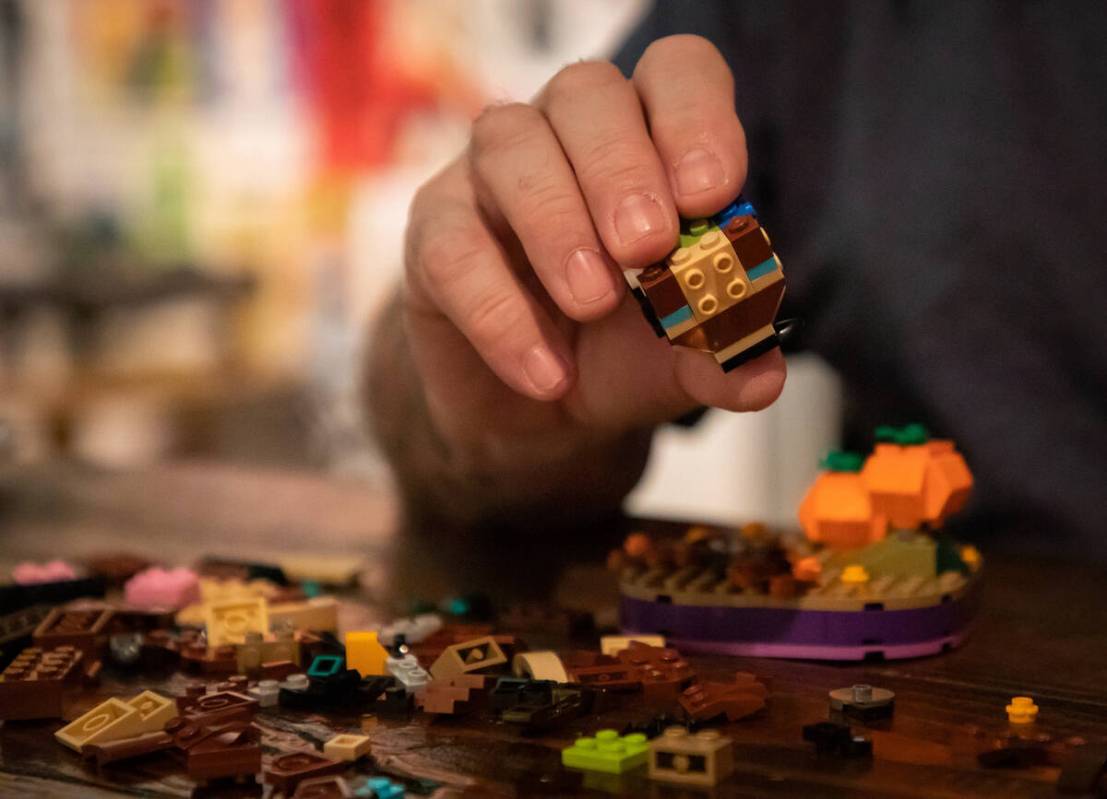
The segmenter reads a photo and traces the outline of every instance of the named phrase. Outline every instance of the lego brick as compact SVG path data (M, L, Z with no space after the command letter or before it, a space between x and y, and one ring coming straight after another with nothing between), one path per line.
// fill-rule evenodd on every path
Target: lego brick
M430 675L419 663L416 657L409 653L399 658L389 656L385 664L386 671L399 682L407 693L413 694L427 684L430 679Z
M127 703L138 711L140 718L140 731L144 733L161 731L170 720L178 715L178 710L176 702L150 690L146 690L128 700Z
M207 724L235 720L250 721L254 718L258 705L257 701L247 695L232 691L216 691L196 698L185 713L186 717L198 723Z
M110 698L85 713L55 733L55 737L59 742L79 753L84 745L132 737L143 732L141 714L138 709L123 701L116 698Z
M433 680L415 694L416 706L424 712L439 715L455 715L471 711L474 706L474 696L484 689L484 678L477 675L456 675L451 678Z
M190 569L182 567L168 570L157 566L135 574L124 586L124 594L127 604L142 608L167 608L176 610L200 601L200 587L198 575Z
M562 761L563 765L575 768L614 774L621 774L646 764L649 752L648 743L644 735L636 733L621 737L616 730L609 729L598 731L595 736L578 738L573 745L562 751Z
M259 681L255 686L248 688L247 694L258 703L258 708L268 708L277 706L279 702L279 695L280 683L274 679L265 679Z
M493 637L486 636L448 646L432 665L429 671L435 679L443 679L459 674L475 672L505 664L507 659L502 649Z
M4 667L19 652L30 645L33 632L53 609L46 605L39 605L13 612L0 617L0 647L3 651L0 662L0 668Z
M306 673L309 678L323 678L332 677L341 674L347 670L346 662L344 657L339 655L325 654L321 654L316 656L312 661Z
M740 194L730 205L711 218L711 222L725 229L729 222L736 217L743 216L750 216L756 219L758 215L753 205Z
M194 780L203 781L233 777L237 778L259 774L262 769L262 751L260 743L260 731L249 722L231 722L217 727L209 734L188 748L186 758L188 776Z
M260 674L261 678L280 681L285 680L288 676L299 672L300 668L297 664L291 661L274 661L262 663Z
M257 598L230 600L208 603L205 610L205 622L209 648L243 643L247 632L257 632L264 635L269 630L268 605L264 598Z
M779 348L780 342L771 324L739 341L722 351L714 353L715 359L719 364L724 373L728 373L772 350Z
M861 477L871 495L875 510L888 518L889 524L896 529L916 529L924 525L936 526L965 505L972 488L972 476L962 456L955 450L952 442L945 440L926 440L916 444L878 443L862 468Z
M323 746L323 754L333 760L353 762L368 754L371 748L371 740L367 736L351 734L340 734L326 741Z
M170 749L174 744L173 736L161 730L157 730L126 738L85 745L82 749L82 755L93 759L98 769L111 763Z
M1023 696L1013 697L1010 703L1006 707L1006 711L1009 723L1019 725L1034 723L1040 710L1031 697Z
M286 630L279 633L265 635L255 632L246 633L244 642L235 646L236 666L239 673L255 676L260 674L263 663L283 661L299 664L301 656L299 643L294 638L291 632Z
M620 652L617 657L623 664L631 669L635 677L641 681L644 697L649 701L674 699L691 683L695 676L689 663L682 657L678 651L670 647L654 647L638 642L631 642L627 649Z
M771 322L781 303L785 288L784 280L779 279L762 287L748 296L743 302L731 306L706 319L695 329L673 339L674 343L720 353L750 337L763 337L763 333L772 334Z
M365 794L360 789L356 796L374 797L374 799L402 799L405 795L405 790L403 786L385 777L370 777L364 785Z
M739 264L738 258L730 242L720 229L712 225L692 246L681 247L669 256L667 263L684 295L696 321L702 323L747 297L752 291L752 286Z
M606 656L614 656L627 648L632 641L637 641L651 646L662 647L666 646L665 636L657 635L608 635L601 637L600 642L601 653Z
M341 773L346 769L346 764L309 752L294 752L276 756L270 762L264 773L263 782L267 785L271 785L275 791L293 794L300 782L306 779Z
M803 740L814 743L818 754L844 759L861 758L870 758L872 754L872 741L862 736L854 735L847 725L827 721L806 725L802 729Z
M687 688L680 696L680 705L691 720L698 721L706 721L725 715L726 719L732 722L753 714L764 708L768 690L751 674L739 671L731 683L709 682L696 683Z
M346 662L349 668L356 669L362 677L371 676L377 676L387 674L385 664L388 657L388 651L378 642L378 633L371 631L347 632L345 638Z
M569 677L565 667L557 653L552 651L530 651L530 652L515 654L512 663L512 669L514 674L521 677L527 677L537 680L547 680L559 683L569 682Z
M722 736L716 730L704 730L694 734L682 727L675 726L668 728L649 744L648 774L651 779L682 784L710 787L727 778L734 770L733 751L730 739Z
M856 684L849 687L829 691L829 707L831 712L841 713L844 717L860 721L870 721L893 717L895 693L889 690L865 684Z
M282 557L277 564L290 581L298 583L313 581L323 585L342 586L352 585L365 567L365 563L353 559L347 555L317 555L298 554Z
M72 647L67 646L46 650L36 647L23 650L0 674L0 720L22 720L48 718L61 718L63 711L63 700L67 683L75 683L79 678L84 656L82 652Z
M21 562L12 569L11 575L14 582L19 585L29 585L67 581L77 579L77 574L73 567L64 561L56 559L45 563L28 562Z
M345 779L340 776L331 775L321 777L306 779L300 782L291 799L344 799L355 796Z
M638 279L639 285L645 294L654 312L659 320L663 320L672 314L688 307L686 299L675 276L670 269L663 265L655 265L648 267L639 274ZM690 307L687 312L691 315Z
M641 687L641 680L634 668L621 663L603 663L592 666L582 666L571 668L570 675L573 682L597 689L617 691L622 690L636 690Z
M274 629L279 624L287 624L291 629L333 632L338 632L337 620L338 602L336 598L331 596L319 596L300 601L269 605L269 623Z
M392 646L395 642L398 636L403 636L404 641L408 644L418 644L443 628L443 622L440 615L433 613L415 615L414 617L396 620L380 629L378 636L379 640L385 647Z
M72 646L83 651L88 659L97 657L106 649L109 627L114 613L110 609L82 610L55 608L36 629L33 635L34 645L47 649L63 646Z
M755 279L750 271L768 261L773 261L775 257L767 234L753 216L737 216L728 221L721 229L733 248L742 268L746 270L751 280Z
M209 647L199 643L190 643L180 648L181 667L190 672L208 675L232 675L237 673L237 660L235 648L230 645L225 646Z

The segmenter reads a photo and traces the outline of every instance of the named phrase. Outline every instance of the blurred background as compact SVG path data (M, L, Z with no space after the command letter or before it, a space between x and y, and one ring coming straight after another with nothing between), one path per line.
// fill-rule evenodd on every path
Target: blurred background
M385 485L388 472L363 429L357 386L369 324L398 278L406 208L416 187L464 145L472 119L486 103L529 97L557 68L574 59L610 55L647 8L643 0L99 0L0 0L0 463L17 468L66 461L131 472L167 462L214 462L258 469L311 471ZM633 512L727 520L793 521L797 501L839 432L840 392L834 374L815 358L794 358L785 397L766 413L743 416L715 413L694 430L661 430L647 476L629 502Z

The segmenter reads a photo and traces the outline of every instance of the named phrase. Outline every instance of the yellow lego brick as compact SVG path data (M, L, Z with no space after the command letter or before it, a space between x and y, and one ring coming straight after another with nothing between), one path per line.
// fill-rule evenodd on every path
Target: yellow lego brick
M752 291L752 286L734 251L730 242L717 226L711 226L700 238L689 246L679 248L668 258L668 264L688 302L696 321L704 322L748 296Z
M269 629L267 600L260 597L242 599L235 599L207 604L205 615L205 621L209 648L243 643L247 632L258 632L264 635Z
M313 581L326 585L351 585L365 568L365 563L347 555L318 555L296 554L279 559L277 563L288 578L294 582Z
M371 739L365 735L347 734L340 734L325 742L322 751L325 756L334 760L352 762L369 753L371 746Z
M347 632L345 636L346 656L346 665L348 669L356 669L362 677L374 675L387 675L385 664L389 652L378 642L378 633L370 631Z
M129 705L137 710L140 716L141 726L141 732L153 732L163 730L168 722L179 714L175 700L167 698L147 689L126 702Z
M614 635L602 636L600 640L601 653L606 656L614 656L619 652L628 648L631 642L635 641L657 647L666 647L665 637L660 635L643 634L639 635L620 636Z
M117 698L113 697L96 706L55 733L55 738L64 745L78 752L87 744L98 743L131 737L143 733L142 715L137 708Z
M269 620L271 625L275 627L282 623L287 623L292 629L331 632L337 632L337 618L338 602L334 596L319 596L302 601L269 605Z

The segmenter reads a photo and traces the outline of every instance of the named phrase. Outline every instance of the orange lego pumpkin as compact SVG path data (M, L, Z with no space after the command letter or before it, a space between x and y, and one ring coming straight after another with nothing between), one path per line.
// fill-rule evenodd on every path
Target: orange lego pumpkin
M899 529L915 529L940 526L948 516L963 508L971 492L973 478L962 456L954 448L953 442L948 440L930 440L914 444L878 443L859 474L871 496L875 510L887 518L892 527Z
M808 490L799 507L799 520L808 539L834 549L846 549L860 547L883 539L887 528L887 519L875 510L873 502L857 468L861 458L848 453L833 453L824 464L829 468L820 474Z

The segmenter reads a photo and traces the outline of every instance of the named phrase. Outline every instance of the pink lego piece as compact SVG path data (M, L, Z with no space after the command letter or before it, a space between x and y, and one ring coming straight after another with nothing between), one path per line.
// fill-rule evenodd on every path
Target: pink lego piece
M124 586L125 599L128 604L144 608L171 608L178 609L201 600L198 576L192 570L182 567L169 570L158 567L152 567L136 574Z
M27 562L20 563L12 571L12 577L17 584L24 585L57 582L76 579L77 575L73 567L62 560L55 560L42 564Z

